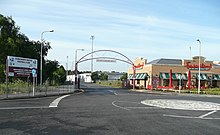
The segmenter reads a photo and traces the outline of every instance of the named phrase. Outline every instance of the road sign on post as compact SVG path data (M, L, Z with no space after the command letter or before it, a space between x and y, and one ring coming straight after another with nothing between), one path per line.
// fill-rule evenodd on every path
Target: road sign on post
M7 62L8 70L8 76L23 77L27 77L31 74L33 69L35 69L35 75L37 72L37 59L23 58L22 57L8 56L7 58L8 64Z
M32 69L32 75L33 77L37 77L36 70L37 69Z
M8 77L29 77L31 73L33 77L33 97L34 95L34 87L35 79L37 76L37 59L33 59L20 57L11 56L7 56L6 63L6 98L8 98Z

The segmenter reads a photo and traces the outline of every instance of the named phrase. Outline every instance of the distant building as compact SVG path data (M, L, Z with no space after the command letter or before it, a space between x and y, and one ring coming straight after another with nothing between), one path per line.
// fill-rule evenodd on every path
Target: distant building
M92 82L91 75L91 73L82 73L84 74L80 74L78 75L80 79L80 81L85 82ZM75 82L75 75L67 75L66 80L66 81Z
M91 75L91 73L82 73L84 74L79 74L80 78L81 81L84 82L92 82Z
M118 80L126 73L113 72L109 73L107 73L108 75L108 80Z

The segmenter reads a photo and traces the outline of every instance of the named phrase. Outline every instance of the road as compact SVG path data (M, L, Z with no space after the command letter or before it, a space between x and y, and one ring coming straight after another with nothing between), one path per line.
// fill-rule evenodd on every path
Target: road
M186 135L190 134L195 135L207 135L220 134L220 112L219 108L220 102L219 97L195 96L189 96L174 94L151 94L134 92L122 89L116 89L98 86L93 84L87 84L81 87L86 91L82 93L69 95L61 98L58 96L28 99L4 100L0 100L0 134L3 135L51 135L118 135L131 135L136 134L140 135L153 134L163 135L171 134ZM55 106L49 107L54 101L58 104L56 108ZM60 98L59 102L54 100Z

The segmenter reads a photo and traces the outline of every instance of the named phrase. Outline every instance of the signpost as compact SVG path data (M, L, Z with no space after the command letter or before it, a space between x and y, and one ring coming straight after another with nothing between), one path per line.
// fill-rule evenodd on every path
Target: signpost
M29 77L32 73L33 81L33 97L34 95L34 85L35 79L37 76L37 59L33 59L20 57L11 56L7 56L6 63L6 87L7 85L6 92L6 99L8 96L8 77Z
M37 74L36 73L36 69L32 69L32 73L33 81L33 96L35 96L35 79Z

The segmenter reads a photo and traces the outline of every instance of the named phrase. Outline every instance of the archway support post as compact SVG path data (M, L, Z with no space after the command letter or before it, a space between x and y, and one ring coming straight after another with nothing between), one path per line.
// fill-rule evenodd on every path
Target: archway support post
M136 73L136 69L134 63L133 66L133 90L135 90L135 85Z
M77 86L78 82L78 65L76 61L75 66L75 89L76 89L78 85Z

